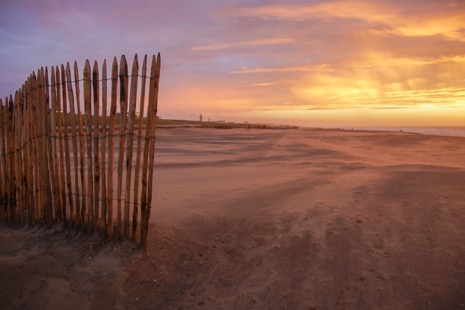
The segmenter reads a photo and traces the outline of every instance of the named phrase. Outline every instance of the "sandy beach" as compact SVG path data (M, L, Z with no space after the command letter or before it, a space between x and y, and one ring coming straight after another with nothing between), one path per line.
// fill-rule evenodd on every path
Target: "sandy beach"
M157 130L157 140L154 203L146 255L131 243L102 242L99 236L83 237L58 227L50 230L36 229L14 230L0 225L0 309L465 309L465 137L433 136L402 132L383 132L305 129L292 130L175 128Z

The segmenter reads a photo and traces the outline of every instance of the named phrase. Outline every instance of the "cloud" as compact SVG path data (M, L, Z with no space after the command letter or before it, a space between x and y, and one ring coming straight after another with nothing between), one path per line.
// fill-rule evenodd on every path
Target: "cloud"
M195 46L190 49L196 51L207 51L218 50L229 49L235 47L250 47L266 45L275 45L292 43L293 42L292 38L266 38L262 39L258 39L254 40L237 42L221 43L216 43L207 45Z
M435 61L431 60L422 61L403 59L383 59L389 65L377 63L373 60L370 65L349 68L349 66L335 71L331 74L321 74L317 76L308 76L306 82L298 84L292 88L294 95L304 101L323 105L332 108L341 105L346 105L355 107L378 106L402 107L409 106L421 106L425 104L431 104L439 106L465 105L465 94L464 90L465 80L460 74L465 68L465 62L445 59ZM456 67L454 71L446 69L451 66Z
M330 2L325 2L307 5L279 5L275 4L262 6L242 8L238 8L229 12L231 15L243 17L255 17L264 19L289 20L299 21L314 18L326 19L331 18L355 18L374 21L381 20L388 20L394 16L394 12L389 12L393 10L386 10L386 5L384 10L380 10L379 4L378 8L369 3L358 1L334 1Z
M304 65L300 66L280 67L258 68L252 68L244 67L239 70L233 71L231 73L236 74L240 74L263 73L286 72L309 72L320 73L334 71L328 64L321 64L317 65Z
M241 8L237 8L228 12L229 15L245 18L257 18L265 20L284 20L296 22L314 19L324 20L333 19L354 19L359 20L371 25L375 29L383 29L382 32L404 36L428 36L441 35L453 40L464 41L463 30L463 20L465 20L465 10L456 9L459 7L464 7L457 2L447 4L443 2L440 7L441 11L433 11L437 6L433 7L432 11L421 12L415 11L415 8L424 5L423 2L412 1L409 10L402 10L400 5L394 5L390 2L372 1L358 1L350 0L348 1L335 1L325 2L307 5L277 5L277 4L253 7ZM414 14L407 12L414 11Z

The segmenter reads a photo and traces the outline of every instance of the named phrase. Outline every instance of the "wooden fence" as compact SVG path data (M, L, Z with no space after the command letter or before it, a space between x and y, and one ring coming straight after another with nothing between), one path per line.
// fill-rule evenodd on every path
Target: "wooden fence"
M76 61L72 72L69 64L39 70L32 73L15 95L0 101L0 192L4 207L1 213L7 223L25 226L43 224L50 226L56 223L63 223L89 233L104 232L111 238L132 238L140 242L145 250L152 202L156 120L160 69L160 55L152 56L150 72L147 76L147 55L143 59L141 72L136 54L129 74L125 55L118 62L114 57L109 77L105 60L100 72L96 61L92 67L87 59L81 79Z

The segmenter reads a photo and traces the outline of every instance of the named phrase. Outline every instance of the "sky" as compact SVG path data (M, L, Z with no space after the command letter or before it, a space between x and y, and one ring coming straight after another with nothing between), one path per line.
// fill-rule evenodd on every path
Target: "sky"
M82 68L86 59L107 61L125 54L131 60L136 53L140 56L161 53L162 65L158 109L161 118L198 119L201 113L204 119L234 121L264 122L321 127L376 126L465 126L465 0L289 0L285 1L247 0L98 0L0 0L0 96L4 98L19 88L33 70L76 61Z

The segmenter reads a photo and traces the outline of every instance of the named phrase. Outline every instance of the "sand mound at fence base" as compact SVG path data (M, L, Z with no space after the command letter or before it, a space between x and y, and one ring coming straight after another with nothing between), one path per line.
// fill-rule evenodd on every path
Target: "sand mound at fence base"
M113 308L118 305L118 298L121 294L120 278L125 276L125 264L141 255L136 246L130 242L114 243L103 242L100 236L81 236L73 232L53 229L47 230L38 228L30 230L15 230L3 227L0 230L0 277L3 284L0 293L0 309L21 308L32 309L38 307L42 309L82 309L98 307Z
M106 241L100 236L84 236L77 233L56 228L49 230L40 228L19 230L0 226L0 280L3 284L0 293L0 309L32 309L38 306L42 309L154 309L159 309L179 304L192 287L193 280L199 273L201 264L195 255L202 247L191 241L180 231L171 227L160 228L151 227L152 233L151 240L152 252L149 256L141 250L139 245L129 241L117 242Z

